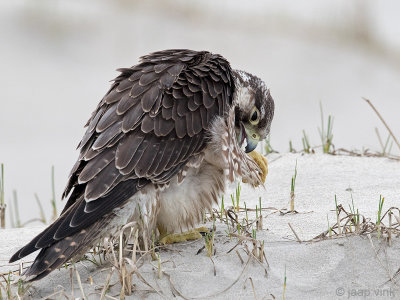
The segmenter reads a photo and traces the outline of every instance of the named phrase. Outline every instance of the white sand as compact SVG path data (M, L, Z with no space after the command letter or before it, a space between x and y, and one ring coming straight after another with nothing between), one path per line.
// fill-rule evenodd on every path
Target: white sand
M197 255L197 251L205 244L203 240L178 244L168 247L173 250L162 250L160 254L163 272L169 274L175 288L186 298L247 299L256 299L251 284L252 280L257 299L282 298L285 267L287 280L286 295L287 299L371 299L400 299L400 288L389 281L400 267L400 241L394 237L392 247L372 236L374 247L366 236L357 236L311 243L298 243L288 225L289 221L302 240L310 239L327 229L327 213L331 225L335 222L334 207L334 194L346 210L351 202L350 192L345 190L351 188L355 205L359 212L375 221L380 193L385 198L384 211L392 206L399 207L400 193L400 163L383 158L360 158L317 154L313 155L286 154L281 156L270 156L270 172L264 189L253 190L243 185L241 203L246 202L248 208L255 208L261 195L263 207L288 208L290 184L297 158L298 166L295 207L299 214L282 216L272 210L264 211L264 230L257 232L257 239L265 241L265 252L269 264L267 277L262 265L253 260L246 264L248 256L240 245L236 248L246 263L242 264L236 252L227 253L236 243L236 239L229 240L225 232L226 226L218 221L215 241L216 253L213 257L216 273L215 277L213 264L204 251ZM11 254L39 232L41 228L0 230L0 273L17 268L5 264ZM107 272L90 263L76 264L88 299L98 299L100 291L94 289L103 285ZM66 294L72 296L68 270L62 269L52 273L45 279L34 284L33 299L43 297L64 286ZM157 280L157 262L146 261L139 270L141 275L156 289L167 298L179 297L177 291L173 293L167 275ZM127 299L159 299L160 295L145 292L151 289L134 276L133 280L138 291ZM107 294L117 296L120 287L119 282ZM80 292L74 278L74 297L81 297ZM229 192L224 205L230 205ZM90 285L88 277L93 277L94 284ZM118 277L114 276L111 283L118 282ZM374 255L377 250L379 259ZM220 293L230 286L229 290Z

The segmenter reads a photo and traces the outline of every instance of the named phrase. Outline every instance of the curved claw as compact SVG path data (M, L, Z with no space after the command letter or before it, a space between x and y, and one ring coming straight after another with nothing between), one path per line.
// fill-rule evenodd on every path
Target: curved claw
M249 156L253 158L253 159L257 164L260 167L261 171L260 177L261 177L263 183L265 183L266 177L268 173L268 162L266 158L261 154L256 151L251 151L253 152L248 153ZM242 180L245 183L248 181Z

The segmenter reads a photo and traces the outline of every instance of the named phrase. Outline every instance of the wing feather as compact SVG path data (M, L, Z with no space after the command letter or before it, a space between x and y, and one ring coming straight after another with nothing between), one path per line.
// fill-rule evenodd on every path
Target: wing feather
M186 122L187 134L189 137L193 137L195 134L195 133L192 122L193 114L191 113L186 113Z
M96 126L96 132L102 132L108 128L113 124L115 123L120 119L116 112L117 106L116 102L115 104L111 105L101 117Z
M150 86L149 85L145 86L139 84L139 82L136 82L132 87L130 91L130 95L132 98L136 98L136 97L140 96L148 90Z
M120 133L122 132L122 130L121 125L122 121L118 121L104 131L105 132L100 133L94 142L92 146L93 149L96 150L104 148L112 139Z
M158 165L155 171L154 170L154 175L158 176L167 169L166 167L172 159L172 156L175 150L175 148L179 146L179 143L174 140L169 140L168 143L164 149L164 150L160 156Z
M145 115L142 121L141 126L141 131L145 133L148 133L154 130L154 121L152 117L148 114L145 114Z
M147 149L147 148L149 145L149 139L150 138L146 137L135 152L132 158L126 167L120 170L120 171L122 174L127 176L131 174L132 175L136 175L135 170L136 165L137 165L141 158L143 154Z
M143 96L141 99L142 108L144 112L148 112L152 109L156 102L160 93L160 86L158 85L153 85Z
M129 109L140 102L140 97L138 97L134 98L129 95L129 93L127 93L123 95L118 103L118 104L116 112L118 116L120 115L124 115Z
M115 161L113 160L93 178L93 179L86 183L85 194L85 201L91 201L96 200L104 195L108 192L109 188L115 181L120 174L118 170L115 165Z
M116 86L116 91L119 92L123 92L127 90L132 88L132 81L127 78L125 79L120 82L119 83L117 87Z
M161 117L153 119L155 123L154 127L154 131L155 135L160 137L162 136L166 136L174 129L175 125L173 121L168 119L160 118Z
M137 164L135 168L135 171L138 177L144 177L146 176L148 171L155 159L159 149L160 145L160 140L155 136L154 135L152 139L149 143L149 145L140 160Z
M177 116L178 114L177 118L186 116L188 113L188 101L185 99L175 98L176 108Z
M139 148L145 137L145 135L142 131L137 134L133 132L132 132L125 135L125 136L119 144L116 153L116 166L118 169L122 169L126 167L132 159L137 149Z
M84 167L82 171L80 173L78 177L78 183L80 184L85 183L91 180L101 171L111 162L114 160L116 151L114 148L113 150L107 151L102 152L97 159L90 160Z
M172 153L169 161L165 168L167 170L176 165L179 160L182 149L185 149L185 145L188 141L188 139L186 136L178 140L175 140L175 145L173 153Z
M156 171L162 160L162 156L168 146L167 139L165 138L161 138L160 142L156 156L157 159L154 159L149 168L146 175L148 177L152 177L156 172Z
M201 118L200 111L196 111L196 113L190 114L191 116L191 127L193 131L193 135L195 135L199 134L202 130L203 129L202 124Z
M157 80L158 78L157 73L153 72L149 72L149 73L142 74L140 78L139 83L140 85L145 86Z
M224 115L232 100L234 86L232 74L229 64L223 57L204 51L200 52L188 50L165 50L142 57L140 63L130 68L123 68L87 123L88 128L80 144L80 153L79 158L72 171L64 195L68 201L60 217L45 230L13 256L11 260L16 260L39 249L47 248L64 238L68 237L95 223L121 205L146 184L166 184L183 169L190 159L199 155L206 145L208 130L213 118ZM58 265L56 259L51 266Z
M172 108L174 105L174 99L171 94L166 92L166 94L165 92L162 100L162 104L163 108L167 108L165 109Z
M116 88L112 88L110 92L103 98L104 102L108 104L111 104L115 102L120 101L121 93Z
M176 117L175 122L175 128L176 134L178 138L183 138L187 134L186 119L183 117L180 118Z
M137 103L134 107L132 107L127 114L123 116L122 129L123 132L126 133L130 131L135 129L139 124L140 126L140 122L145 113L141 107L141 103Z

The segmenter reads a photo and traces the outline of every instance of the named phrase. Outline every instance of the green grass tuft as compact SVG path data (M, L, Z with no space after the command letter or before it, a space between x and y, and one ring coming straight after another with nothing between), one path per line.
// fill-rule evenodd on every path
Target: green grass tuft
M354 200L352 195L351 193L352 206L349 205L350 211L353 216L352 219L353 224L354 224L355 230L356 232L359 228L360 222L360 218L358 209L355 209L354 202ZM351 224L350 226L350 232L351 230Z
M240 206L239 207L240 202L240 198L241 188L240 182L239 182L235 190L235 193L233 194L231 194L231 198L233 206L234 207L236 207L236 211L239 212Z
M51 203L53 211L52 218L53 221L57 219L57 212L56 201L55 184L54 167L53 165L51 168L51 180L52 196Z
M294 205L295 193L295 189L297 174L297 161L296 159L295 172L291 179L291 189L290 198L291 196L290 205L290 211L294 212Z
M378 226L377 233L378 240L380 238L381 228L381 222L382 210L384 202L384 196L383 198L381 194L380 197L378 205L378 209L376 225Z
M333 126L334 117L330 115L328 117L328 121L326 130L325 132L324 121L324 117L322 105L320 102L321 123L321 128L318 128L322 144L323 152L324 153L331 153L331 149L333 146L332 142L333 138L333 132L332 134Z
M302 142L303 146L303 151L306 153L311 153L311 148L309 140L307 135L304 129L303 132Z

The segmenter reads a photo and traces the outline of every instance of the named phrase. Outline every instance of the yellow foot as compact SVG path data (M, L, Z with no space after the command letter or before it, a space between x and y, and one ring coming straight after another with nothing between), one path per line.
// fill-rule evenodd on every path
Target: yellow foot
M253 152L248 153L249 156L253 158L253 159L261 169L261 173L260 175L263 183L265 183L266 177L268 173L268 162L266 158L261 154L254 150ZM248 181L246 180L241 180L245 183Z
M200 232L209 232L209 230L205 227L199 227L201 228L196 228L186 232L173 234L168 234L161 238L159 242L161 245L177 243L192 240L202 239L202 236Z
M268 174L268 162L266 158L261 154L256 151L253 151L249 153L249 154L257 164L260 168L262 172L261 177L262 181L265 182L267 174Z

